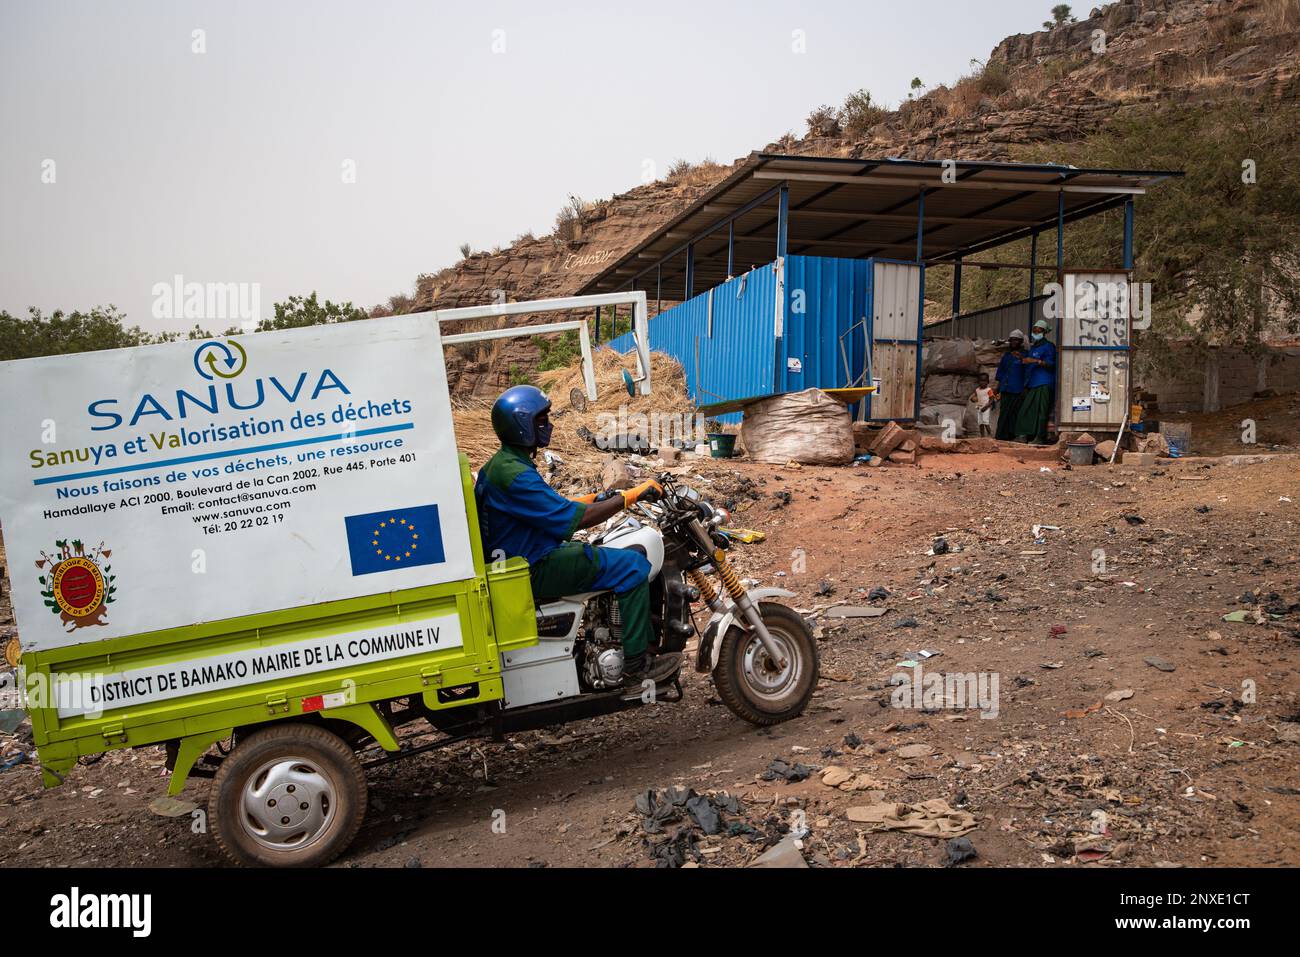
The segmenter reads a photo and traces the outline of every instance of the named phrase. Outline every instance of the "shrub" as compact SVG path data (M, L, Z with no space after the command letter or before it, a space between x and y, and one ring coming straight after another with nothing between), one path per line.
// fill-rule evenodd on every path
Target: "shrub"
M839 123L848 134L855 136L865 135L870 129L884 120L888 114L888 110L874 103L869 91L862 89L847 96L839 115Z
M814 109L808 116L806 122L809 136L819 137L836 136L840 134L841 128L837 111L829 105L823 105Z
M555 222L555 231L558 238L565 243L571 242L578 238L581 232L581 219L590 207L589 203L576 195L570 194L567 202L557 214Z

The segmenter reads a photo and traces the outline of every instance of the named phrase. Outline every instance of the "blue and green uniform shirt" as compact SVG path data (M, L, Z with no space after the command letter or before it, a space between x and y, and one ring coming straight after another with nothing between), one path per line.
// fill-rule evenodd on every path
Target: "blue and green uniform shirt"
M1045 365L1035 365L1025 366L1029 371L1026 385L1026 389L1032 389L1042 386L1052 386L1055 382L1055 367L1057 356L1056 347L1049 341L1045 339L1031 346L1028 354L1031 358L1044 361Z
M1001 357L995 376L1000 394L1020 394L1025 390L1026 372L1028 368L1022 361L1022 357L1009 351Z
M522 556L533 566L569 539L578 528L586 511L585 504L567 499L549 486L541 477L526 450L505 445L480 470L475 490L485 550L489 561L498 549L508 557Z

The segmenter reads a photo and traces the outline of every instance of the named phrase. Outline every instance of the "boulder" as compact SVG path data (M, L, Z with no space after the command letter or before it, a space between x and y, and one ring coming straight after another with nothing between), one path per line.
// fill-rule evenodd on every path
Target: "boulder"
M601 476L602 488L607 489L621 490L632 488L636 483L632 475L628 464L623 459L613 458L606 462L602 469Z

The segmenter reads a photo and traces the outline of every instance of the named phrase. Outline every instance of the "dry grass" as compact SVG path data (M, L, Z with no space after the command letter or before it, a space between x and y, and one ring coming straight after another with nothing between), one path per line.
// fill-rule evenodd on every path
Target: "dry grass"
M1263 21L1273 33L1285 32L1300 29L1300 0L1264 0L1262 7L1262 17Z
M711 157L707 157L696 164L684 159L675 160L669 167L665 179L669 182L679 185L694 186L711 184L718 179L725 168Z
M986 99L993 101L1012 90L1012 80L1005 64L995 62L977 65L975 70L959 79L951 89L943 87L937 88L933 95L950 118L962 118L975 114L981 102ZM978 64L978 60L971 63Z
M583 425L594 434L600 433L603 415L618 415L621 407L627 415L657 413L689 414L694 412L694 405L687 396L684 371L676 360L664 353L651 353L653 393L649 396L629 397L623 385L622 370L635 373L635 359L602 347L593 354L598 399L588 403L582 413L572 407L570 395L575 388L585 393L581 363L541 373L538 377L541 387L552 400L553 437L550 449L560 455L568 466L579 469L596 467L605 454L577 436L577 429ZM500 446L490 424L491 400L457 399L453 401L453 416L458 447L469 456L472 467L479 468Z

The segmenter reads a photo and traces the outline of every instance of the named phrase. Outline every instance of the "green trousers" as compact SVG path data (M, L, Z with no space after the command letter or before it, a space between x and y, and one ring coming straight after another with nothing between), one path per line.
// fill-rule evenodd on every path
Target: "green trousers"
M1024 394L1015 425L1015 435L1020 436L1028 436L1029 441L1045 442L1047 437L1047 427L1050 416L1053 387L1048 384L1030 389Z
M651 566L641 554L621 549L603 549L575 542L568 542L552 551L530 567L532 590L537 601L545 601L590 591L614 590L618 602L622 620L622 647L626 660L645 653L652 635L648 579Z

